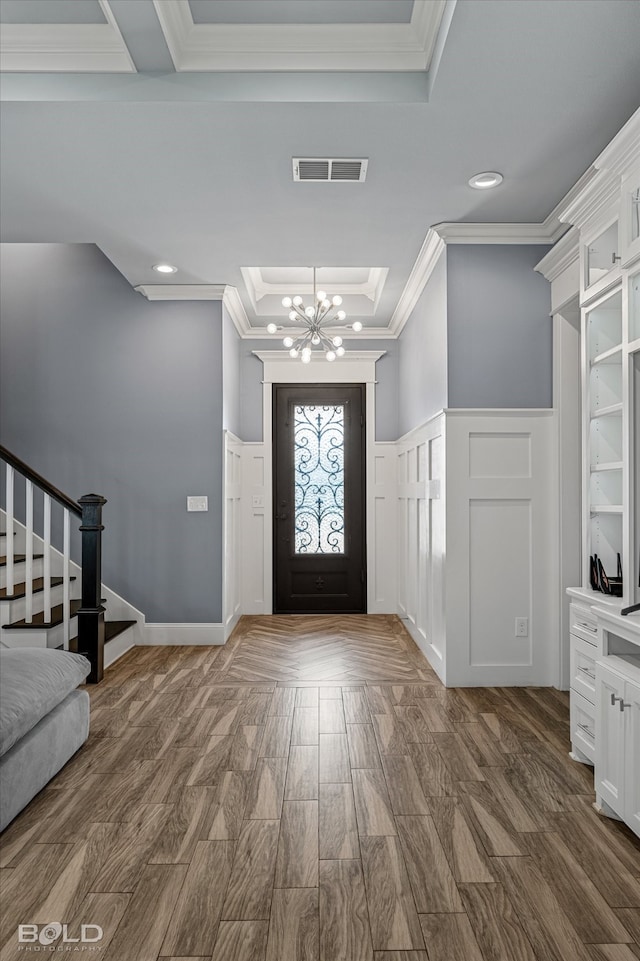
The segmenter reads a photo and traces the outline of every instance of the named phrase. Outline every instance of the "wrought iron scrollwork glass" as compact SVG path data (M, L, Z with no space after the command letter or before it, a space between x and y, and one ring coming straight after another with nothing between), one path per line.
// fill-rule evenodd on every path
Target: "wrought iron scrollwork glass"
M344 554L344 406L296 405L294 422L295 512L295 552L309 554Z

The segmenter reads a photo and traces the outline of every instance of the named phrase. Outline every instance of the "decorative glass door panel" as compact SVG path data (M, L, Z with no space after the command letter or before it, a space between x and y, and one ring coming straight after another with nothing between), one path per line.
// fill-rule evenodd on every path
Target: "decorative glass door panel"
M274 390L274 611L280 613L362 613L366 611L365 539L364 412L364 385L275 385Z
M344 553L344 406L297 405L294 409L295 473L295 552L299 554Z

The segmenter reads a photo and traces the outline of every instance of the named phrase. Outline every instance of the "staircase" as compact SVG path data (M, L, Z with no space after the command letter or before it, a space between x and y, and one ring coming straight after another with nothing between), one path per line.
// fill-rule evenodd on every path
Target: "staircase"
M89 682L99 682L106 666L135 644L136 628L145 620L141 614L101 584L102 507L106 501L98 495L87 495L76 502L58 490L4 447L0 446L0 457L5 467L4 501L0 513L0 641L7 647L48 647L80 652L89 658L92 666ZM81 534L82 565L71 560L71 531L75 523ZM106 620L104 595L120 617ZM52 543L52 515L55 527L60 527L60 544ZM17 501L20 509L14 510Z

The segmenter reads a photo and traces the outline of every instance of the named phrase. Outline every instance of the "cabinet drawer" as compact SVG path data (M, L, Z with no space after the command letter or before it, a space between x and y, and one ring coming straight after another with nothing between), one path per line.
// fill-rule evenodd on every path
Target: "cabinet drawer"
M581 638L591 645L598 646L598 628L596 616L592 613L590 608L573 603L570 604L570 633Z
M595 709L594 705L575 691L571 691L570 698L570 721L572 745L593 762L595 758Z
M572 689L580 694L593 704L595 704L596 684L595 659L597 655L593 645L581 639L572 636L570 656L571 681L570 685Z

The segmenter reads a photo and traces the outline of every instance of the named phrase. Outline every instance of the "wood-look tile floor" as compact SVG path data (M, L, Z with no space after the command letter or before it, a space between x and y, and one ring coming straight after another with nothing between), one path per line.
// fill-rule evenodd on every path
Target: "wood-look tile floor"
M444 689L396 617L244 617L225 648L137 648L107 672L104 683L92 689L92 731L88 743L0 838L3 925L0 944L1 961L26 957L15 938L18 923L66 922L73 936L81 923L98 924L105 930L99 957L107 961L586 961L637 961L640 957L640 841L623 826L593 812L592 770L568 760L568 695L548 689Z

